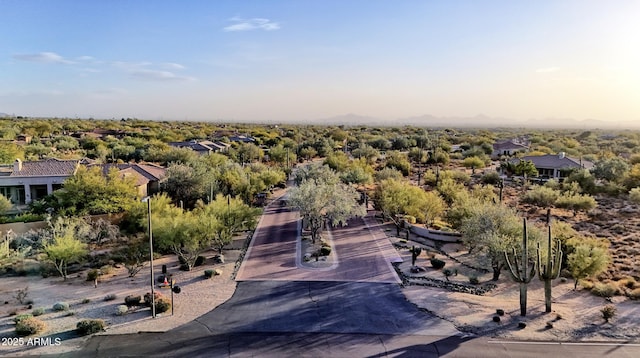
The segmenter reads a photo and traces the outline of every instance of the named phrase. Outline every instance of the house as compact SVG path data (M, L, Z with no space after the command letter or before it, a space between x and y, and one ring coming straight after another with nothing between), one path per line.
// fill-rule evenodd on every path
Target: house
M512 156L519 152L525 152L529 151L529 141L523 138L515 138L496 142L493 145L493 151L491 157L496 159L502 156Z
M240 135L234 135L228 137L231 142L253 143L257 140L256 139L250 136Z
M23 162L17 158L13 165L0 167L0 193L7 198L17 207L21 207L46 196L61 188L65 180L74 175L81 164L89 167L98 165L103 167L103 172L107 173L112 167L116 167L123 176L134 176L136 180L136 186L141 196L145 196L158 192L166 174L166 169L154 164L138 164L134 163L120 164L95 164L91 161L86 159L78 160L63 160L52 158L43 161Z
M154 194L159 192L161 183L165 180L166 174L166 168L150 163L120 163L116 164L92 164L87 167L100 166L102 169L105 176L112 168L116 168L123 177L134 177L136 180L135 186L137 187L139 195L143 197Z
M536 156L527 156L520 158L510 159L510 163L516 164L520 161L531 161L537 169L539 178L550 179L564 179L569 171L572 169L591 169L594 165L593 163L582 159L578 159L567 157L564 152L562 152L556 155L552 154Z
M227 151L230 145L222 142L217 141L215 142L206 140L202 141L192 140L191 141L177 142L171 142L167 143L172 147L179 148L188 148L196 152L200 155L204 155L209 154L215 152L223 152Z
M16 159L12 166L5 166L0 169L0 194L11 200L14 205L26 205L45 196L62 187L64 180L75 174L80 162L79 160L62 160L51 158L43 161L27 162Z

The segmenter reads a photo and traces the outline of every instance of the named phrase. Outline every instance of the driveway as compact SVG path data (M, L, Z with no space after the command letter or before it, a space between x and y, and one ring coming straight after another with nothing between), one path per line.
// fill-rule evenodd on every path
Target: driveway
M373 218L373 211L367 217L350 220L348 226L334 228L324 234L332 237L337 264L330 268L316 269L308 268L296 263L296 258L300 258L298 239L300 231L300 218L298 212L283 207L271 206L266 208L252 240L251 244L236 277L236 281L265 280L288 281L325 281L399 283L401 282L391 264L401 260L387 238Z

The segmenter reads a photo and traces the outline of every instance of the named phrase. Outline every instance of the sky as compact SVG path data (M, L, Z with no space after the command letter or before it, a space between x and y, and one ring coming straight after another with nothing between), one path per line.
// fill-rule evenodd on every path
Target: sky
M369 0L213 1L111 0L107 1L61 0L0 0L0 113L37 117L124 118L179 120L279 121L310 121L353 113L391 120L428 114L441 117L489 116L514 119L555 118L594 119L611 122L640 120L640 5L640 1L546 0L528 1L446 0Z

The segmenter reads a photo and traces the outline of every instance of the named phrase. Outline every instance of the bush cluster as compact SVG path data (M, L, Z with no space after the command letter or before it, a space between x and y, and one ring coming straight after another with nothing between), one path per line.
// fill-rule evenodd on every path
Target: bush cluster
M32 311L33 316L38 316L43 315L46 311L44 307L40 307L35 309Z
M99 332L104 331L105 324L103 320L99 319L87 319L81 321L77 323L76 328L77 333L81 335L86 335L93 334Z
M215 271L212 269L206 269L208 270L204 270L204 277L208 279L213 277L214 275L215 277Z
M128 312L128 306L124 305L119 305L116 308L116 312L114 313L118 316L121 316L127 314Z
M591 290L592 293L598 296L605 297L611 297L620 294L620 291L616 284L612 283L604 283L596 282Z
M36 334L43 332L46 328L46 324L42 321L36 318L32 317L28 317L17 322L15 329L16 333L20 336L26 336Z
M14 323L16 323L16 324L22 321L23 320L30 318L34 317L33 316L32 314L22 314L15 316L13 319Z
M156 313L162 313L167 311L171 308L171 304L170 300L161 294L157 292L154 293L155 301L155 309ZM152 302L150 293L146 293L144 296L144 302L147 307L151 307Z
M69 304L65 302L56 302L52 307L54 311L65 311L69 310Z
M443 269L446 263L442 260L436 258L432 258L431 257L430 262L433 268L438 270Z
M104 301L112 301L116 299L117 298L116 294L108 294L108 295L104 297Z
M99 276L99 272L97 269L93 269L89 271L88 270L87 277L87 281L95 281Z
M124 301L126 306L128 307L139 306L142 299L142 297L138 295L137 296L129 295L125 297Z

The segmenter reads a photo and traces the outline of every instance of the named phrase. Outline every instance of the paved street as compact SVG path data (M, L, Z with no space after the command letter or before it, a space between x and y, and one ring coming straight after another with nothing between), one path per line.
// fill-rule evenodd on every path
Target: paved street
M448 322L420 310L405 299L400 290L390 262L399 258L374 220L353 220L348 227L333 229L333 239L339 263L331 269L316 270L301 268L296 263L296 237L299 229L297 213L278 207L269 207L262 218L251 247L239 272L237 289L232 298L212 311L187 324L165 333L143 333L132 335L91 337L82 351L62 355L68 357L256 357L531 357L545 356L590 357L637 357L639 350L635 345L581 345L549 343L496 341L485 337L469 337L462 335Z

